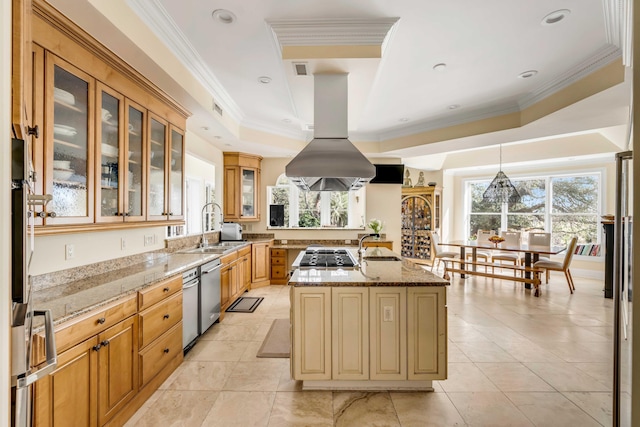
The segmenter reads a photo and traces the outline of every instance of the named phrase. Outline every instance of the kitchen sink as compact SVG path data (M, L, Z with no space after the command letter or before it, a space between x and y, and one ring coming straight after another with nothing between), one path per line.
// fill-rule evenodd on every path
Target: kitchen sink
M244 245L248 242L244 241L225 241L223 242L219 242L214 245L217 246L222 246L231 247Z
M399 257L390 255L385 255L387 256L364 256L363 259L371 261L401 261L403 260Z
M180 253L199 254L222 254L229 250L231 248L227 247L204 247L202 248L198 248L179 251Z

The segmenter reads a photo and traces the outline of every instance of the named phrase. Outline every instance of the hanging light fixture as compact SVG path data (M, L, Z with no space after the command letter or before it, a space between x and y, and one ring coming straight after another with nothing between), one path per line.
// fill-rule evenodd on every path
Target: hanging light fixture
M499 172L487 188L483 194L483 200L504 203L514 203L520 201L521 197L517 190L503 171L501 167L502 159L502 150L501 145L499 145L500 155Z

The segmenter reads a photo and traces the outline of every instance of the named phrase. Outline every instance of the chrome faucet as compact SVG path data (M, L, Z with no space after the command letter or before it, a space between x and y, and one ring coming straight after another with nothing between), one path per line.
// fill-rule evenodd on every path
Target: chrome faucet
M364 251L362 247L363 243L364 240L369 237L380 237L380 233L370 233L372 234L367 234L363 236L359 239L358 254L358 261L361 262L362 260L362 256Z
M200 247L206 247L208 243L206 238L205 235L205 228L204 213L207 207L212 205L219 208L220 213L221 217L222 217L222 209L220 205L215 202L209 202L204 205L201 212L201 225L202 235L201 240ZM222 218L221 219L220 223L220 227L222 227L223 222Z

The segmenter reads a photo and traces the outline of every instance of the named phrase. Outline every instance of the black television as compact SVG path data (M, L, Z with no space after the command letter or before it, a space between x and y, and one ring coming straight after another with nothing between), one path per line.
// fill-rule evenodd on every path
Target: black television
M368 183L372 184L403 184L404 174L404 164L374 164L376 170L376 174L374 178Z

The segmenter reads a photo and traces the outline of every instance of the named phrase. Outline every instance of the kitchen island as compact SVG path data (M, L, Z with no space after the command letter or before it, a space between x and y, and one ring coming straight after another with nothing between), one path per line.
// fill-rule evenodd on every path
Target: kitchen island
M418 265L400 258L387 248L367 248L360 265L353 268L297 268L290 279L292 353L291 358L291 374L294 379L303 381L303 389L362 390L432 390L432 380L442 380L447 378L447 335L446 286L449 282L427 271Z

